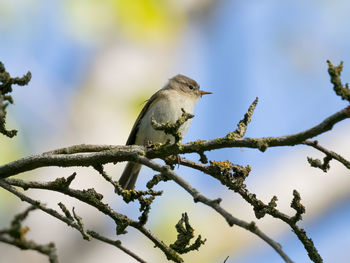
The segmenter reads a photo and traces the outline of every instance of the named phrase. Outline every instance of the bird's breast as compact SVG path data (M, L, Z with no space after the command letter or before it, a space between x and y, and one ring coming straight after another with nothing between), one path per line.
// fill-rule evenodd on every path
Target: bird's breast
M193 113L194 107L197 101L190 97L185 96L181 96L174 94L170 93L168 96L164 96L160 99L156 99L149 107L147 111L141 121L139 129L137 133L136 139L136 143L141 145L147 143L147 141L156 142L166 142L169 138L173 143L174 139L172 135L167 135L162 131L155 131L151 124L152 119L156 120L159 123L176 122L182 114L182 108L188 113ZM183 137L186 133L191 123L190 119L181 126L179 130Z

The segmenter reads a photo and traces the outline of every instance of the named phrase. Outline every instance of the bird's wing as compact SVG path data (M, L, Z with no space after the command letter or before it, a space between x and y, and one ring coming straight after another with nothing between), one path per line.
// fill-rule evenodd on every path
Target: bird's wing
M162 94L164 89L162 89L153 94L151 98L147 100L147 102L141 111L134 124L126 143L126 145L131 145L135 144L136 136L139 129L140 124L142 119L145 115L147 111L153 103L157 101L163 94Z

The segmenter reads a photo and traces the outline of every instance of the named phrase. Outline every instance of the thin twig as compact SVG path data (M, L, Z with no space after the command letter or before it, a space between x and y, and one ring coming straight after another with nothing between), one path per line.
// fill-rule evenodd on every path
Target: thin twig
M26 157L4 165L0 166L0 178L6 178L16 174L46 166L59 166L63 167L78 166L90 166L97 167L107 163L114 163L124 161L134 161L145 165L162 174L154 177L153 184L162 180L171 179L181 186L193 197L195 202L201 202L211 207L224 217L230 226L235 224L242 227L259 236L274 248L286 262L291 262L287 255L283 252L279 244L268 237L257 228L254 222L248 223L234 217L220 206L221 199L211 200L204 196L168 167L160 165L150 160L154 158L165 159L171 155L175 155L183 153L198 153L203 163L208 162L204 152L216 149L237 147L256 148L263 152L269 147L286 146L305 144L313 147L326 154L323 164L318 160L310 160L311 164L326 171L329 167L329 160L335 159L342 163L345 167L350 168L349 162L339 155L320 146L316 143L307 140L332 129L336 123L350 117L350 106L332 115L317 125L305 131L290 135L278 137L248 138L243 138L257 102L257 99L250 107L243 120L239 122L237 129L223 137L205 141L201 140L184 144L177 142L181 137L178 137L175 144L157 144L151 149L141 146L85 145L77 145L63 148L37 155ZM131 226L137 229L147 237L164 252L168 259L178 262L183 262L182 258L144 227L146 220L134 221L110 208L107 204L101 202L103 196L92 189L82 191L69 188L69 185L74 178L74 174L67 179L59 178L52 182L45 183L37 182L26 182L16 179L0 179L0 185L23 200L61 220L79 231L87 239L91 236L118 247L119 241L110 240L84 228L82 219L73 211L74 219L62 203L60 207L67 216L63 216L54 210L47 208L39 202L26 196L7 183L20 186L25 189L32 188L48 189L70 195L94 207L114 220L117 226L117 234L125 233L126 227ZM313 262L323 262L311 239L307 237L306 232L295 224L300 220L305 209L301 202L300 194L294 189L291 206L296 212L294 216L289 216L276 209L277 197L273 196L268 205L257 199L255 195L249 192L243 183L250 170L250 166L244 167L226 162L211 161L210 166L190 161L182 160L182 164L211 175L232 190L240 194L243 199L253 206L255 214L258 219L268 214L285 222L289 225L303 244ZM349 85L342 86L340 76L343 64L336 67L329 62L329 72L336 94L349 101ZM30 74L22 78L11 78L1 63L0 66L2 88L7 93L12 91L11 84L25 85L30 80ZM3 132L5 108L13 100L8 95L0 97L1 115L0 132ZM113 184L119 194L122 190L107 175L103 174L104 178ZM179 118L177 127L174 123L172 130L177 131L181 124ZM1 230L0 235L5 235L9 232ZM134 258L141 262L133 253L129 251ZM163 124L158 124L160 129L164 130ZM8 131L4 132L9 132L15 134L15 131ZM172 124L168 123L169 129ZM130 196L135 196L132 192Z
M330 150L329 150L322 146L318 144L318 141L305 140L302 144L308 145L322 152L333 159L337 160L338 161L343 164L346 168L350 169L350 162L340 155Z
M75 198L94 207L100 211L114 220L117 225L117 234L120 233L120 234L125 233L125 228L130 226L136 229L142 233L146 236L153 242L155 246L160 248L168 258L176 262L183 262L183 259L172 249L165 244L148 230L144 226L138 222L132 220L124 215L117 212L111 209L108 205L101 202L102 196L93 189L83 190L73 189L64 184L63 183L63 187L57 183L57 180L61 182L62 178L59 178L52 182L27 182L20 179L9 178L0 180L0 186L2 186L1 182L15 186L21 187L24 189L33 188L50 190L59 192ZM79 231L84 235L82 232L82 229L78 224L74 223Z
M248 125L250 122L253 114L258 102L258 98L256 98L250 106L244 116L242 120L240 120L237 126L237 129L233 132L232 133L233 136L237 138L241 138L245 135Z
M249 223L236 218L220 206L220 199L211 200L199 193L196 189L192 187L182 178L176 174L166 166L162 166L144 157L140 157L139 162L155 170L166 174L193 196L195 202L200 202L211 207L224 217L227 222L230 226L237 225L255 234L261 238L276 250L287 263L293 262L283 251L278 243L274 241L261 231L257 227L254 222ZM9 178L0 180L0 184L3 181L11 185L21 187L25 189L31 188L52 190L60 192L76 198L82 201L90 204L89 201L83 200L82 191L68 188L60 189L51 182L27 182L20 179ZM147 230L135 223L130 223L130 225L135 227L157 244L162 245L163 249L169 254L166 246L159 240L151 235ZM102 208L98 204L98 209L112 217L114 217L113 212L107 208ZM80 232L80 227L77 225L77 228ZM96 204L94 204L95 208Z
M328 59L327 62L329 67L328 70L331 80L332 85L333 83L333 88L337 95L341 97L344 100L346 100L350 102L350 90L347 82L345 85L345 88L343 85L340 76L341 76L341 72L343 68L343 60L338 66L334 66Z
M81 232L80 226L75 222L73 220L66 217L57 212L56 210L52 209L46 207L38 201L31 198L25 195L13 187L8 183L4 180L0 180L0 186L12 193L21 199L21 200L33 205L34 206L48 214L56 218ZM102 236L94 234L95 232L91 230L87 230L87 233L93 237L94 238L99 240L110 244L116 247L117 247L126 253L140 262L146 262L143 260L133 252L132 252L123 246L122 246L120 241L114 241ZM19 182L18 180L17 183Z
M221 175L215 173L211 166L203 165L203 164L181 158L180 163L181 164L203 172L219 180L230 189L236 192L241 195L241 197L254 207L254 211L257 218L262 218L266 214L268 214L283 221L289 225L292 229L299 239L303 244L310 258L315 262L322 262L322 259L319 254L311 239L306 234L305 230L295 224L301 219L301 214L306 211L301 209L304 207L300 204L300 197L298 192L294 190L294 198L292 204L292 208L294 208L297 212L295 216L291 217L281 212L275 208L276 206L277 197L272 197L270 204L265 204L260 200L258 200L256 196L248 191L243 183L243 181L236 185L235 183L229 184L231 183L225 180L220 180ZM232 170L238 167L231 167Z
M9 228L0 230L0 242L2 242L13 245L23 250L33 250L37 251L42 254L48 256L50 263L58 263L58 259L57 252L55 244L51 242L45 245L41 245L32 240L26 240L26 234L29 230L29 227L22 227L22 223L27 217L30 212L37 208L34 206L30 206L22 212L14 216L14 217Z
M7 236L1 236L0 234L0 242L2 242L13 245L23 250L33 250L37 251L42 254L47 255L49 258L50 263L59 263L58 258L56 253L56 249L53 243L50 243L46 245L40 245L31 240L20 240Z
M139 262L143 263L147 263L146 261L141 258L133 252L123 246L120 240L112 240L99 234L96 232L91 230L87 230L87 233L94 238L101 241L109 244L113 246L117 247L127 254L135 259Z
M221 199L210 199L201 194L198 190L192 187L189 183L179 176L167 166L163 166L156 163L143 156L139 156L136 160L140 163L147 166L152 169L162 173L174 181L190 194L193 198L195 202L200 202L212 208L225 218L225 219L230 226L236 225L241 227L249 231L263 239L266 242L284 259L284 261L289 263L294 262L283 252L281 245L274 241L261 231L259 229L254 222L249 223L239 219L233 216L223 208L220 205Z

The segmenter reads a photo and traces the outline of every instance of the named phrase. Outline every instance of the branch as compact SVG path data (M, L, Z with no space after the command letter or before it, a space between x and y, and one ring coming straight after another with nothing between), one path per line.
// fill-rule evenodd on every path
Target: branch
M160 196L163 192L164 191L155 191L151 189L147 191L131 190L124 190L120 185L118 181L114 181L104 170L103 166L99 165L94 167L102 176L105 180L112 184L116 193L121 196L126 203L132 202L136 200L138 200L140 204L140 208L139 211L143 213L139 216L139 224L143 226L144 225L145 225L148 219L148 215L151 208L151 205L156 196ZM150 197L145 197L148 196Z
M346 100L350 102L350 90L347 82L345 85L345 88L343 85L340 78L342 69L343 69L343 61L338 65L340 66L335 66L328 60L327 59L328 67L329 65L328 72L331 78L331 82L334 86L334 90L338 96L339 96L344 100Z
M277 210L277 197L272 197L271 201L267 204L258 199L255 194L249 192L244 183L251 170L250 166L244 167L233 164L228 161L210 161L210 165L201 164L208 162L205 152L216 149L240 147L255 148L263 152L269 147L290 146L305 144L313 147L326 154L323 163L319 160L308 159L311 165L328 171L330 159L336 159L349 169L349 162L339 155L324 148L315 143L307 140L332 129L336 123L350 117L350 106L332 115L317 125L305 131L290 135L278 137L243 138L257 103L257 98L250 106L243 119L239 122L235 131L229 133L225 136L211 140L200 140L184 144L180 144L181 136L179 129L182 124L194 116L184 111L176 123L159 123L152 121L153 128L175 136L175 143L156 144L151 149L141 146L85 145L77 145L23 158L13 162L0 166L0 185L23 200L77 229L82 235L84 239L88 240L92 237L116 246L125 251L129 251L124 248L120 248L120 241L110 240L90 230L85 230L82 218L77 215L73 207L73 215L61 202L59 205L65 216L52 209L47 208L38 201L31 199L15 189L11 185L19 186L24 189L33 188L46 189L59 192L73 197L94 207L115 221L117 235L126 233L126 228L130 226L138 230L148 238L165 253L167 259L177 262L184 262L177 253L185 253L200 246L203 242L199 236L193 245L189 245L190 240L193 236L193 230L189 223L188 217L185 213L176 227L179 233L177 241L169 247L160 240L144 227L154 198L162 193L151 189L147 191L131 191L122 189L119 184L106 174L103 168L103 164L127 161L136 162L147 166L160 173L152 178L146 185L150 188L161 181L173 180L192 195L194 202L201 202L211 207L227 220L230 226L237 225L246 229L262 238L276 250L286 262L292 262L282 250L280 245L261 232L257 227L254 222L248 223L234 217L220 206L221 198L211 200L204 196L175 173L167 166L160 165L150 160L154 158L162 158L168 165L175 161L169 156L175 156L182 153L199 153L201 163L194 162L183 159L177 161L182 164L198 170L210 175L235 192L252 205L257 219L261 218L268 214L285 222L290 226L303 244L309 255L310 259L316 262L323 262L312 241L306 234L304 230L297 225L305 212L305 208L301 203L300 194L294 189L291 207L296 211L293 216L289 216ZM17 179L1 179L20 173L46 166L59 166L63 167L78 166L93 166L114 188L116 193L121 196L126 203L137 200L140 202L140 214L139 221L134 221L124 215L117 212L101 201L104 197L92 188L85 190L73 189L69 187L76 175L75 173L67 178L59 178L51 182L27 182ZM6 100L11 104L12 98L4 94L12 91L11 84L26 85L30 78L30 73L22 78L11 78L0 62L0 92L0 132L7 132L4 127L7 103L2 103ZM343 86L340 79L342 63L337 67L333 66L328 60L329 67L328 71L336 93L344 99L350 101L350 91L347 84ZM139 261L144 262L130 251L127 253ZM9 232L0 230L0 237ZM21 231L17 233L21 239Z
M5 126L6 120L6 115L7 113L6 108L7 108L9 104L13 104L13 100L12 96L6 94L13 92L12 91L12 85L16 85L23 86L28 84L31 78L31 73L29 72L21 78L18 77L12 78L8 72L6 72L4 65L1 61L0 63L0 133L4 134L6 136L11 138L15 136L17 134L17 130L7 130Z
M30 206L23 212L14 216L14 219L12 220L10 228L6 229L0 230L0 241L8 244L13 245L23 250L34 250L40 253L48 256L50 263L58 263L58 259L55 244L51 242L46 245L41 245L32 240L27 240L25 236L28 231L29 231L29 227L22 227L22 223L26 218L30 212L37 208L34 206Z
M40 253L48 256L49 258L50 263L58 263L58 257L57 259L56 249L53 243L50 243L46 245L40 245L31 240L30 241L24 240L20 241L20 240L5 236L0 235L0 242L3 242L17 247L23 250L34 250Z
M303 143L303 144L308 145L324 153L326 156L324 160L324 164L321 164L321 161L316 159L317 160L312 159L308 157L309 163L310 161L310 159L319 164L321 165L319 166L315 164L314 165L310 163L312 167L318 167L320 168L324 171L326 172L330 166L326 164L328 164L330 160L334 159L338 161L343 164L346 168L350 169L350 162L340 155L323 147L324 146L319 145L317 140L311 141L312 140L308 140L304 142ZM323 170L322 168L326 168L324 169Z
M240 220L234 217L219 205L221 199L212 200L208 199L193 188L183 179L168 168L160 165L143 157L139 157L138 161L143 164L153 169L164 173L177 183L193 196L195 202L201 202L211 207L224 217L230 226L237 225L255 234L264 240L276 250L286 262L292 262L282 250L280 245L271 239L257 228L254 222L248 223L242 220ZM9 178L7 179L0 180L0 187L2 182L16 186L21 187L25 190L31 188L51 190L60 192L76 198L95 207L115 220L114 212L108 208L102 208L100 202L96 204L97 201L85 200L83 191L68 188L66 183L61 177L52 182L26 182L20 179ZM152 240L155 244L160 245L163 252L166 252L167 257L174 257L173 252L167 248L164 243L153 236L145 229L136 222L126 222L124 225L119 231L123 231L128 224L136 228ZM75 228L81 232L81 228L77 223ZM91 236L90 230L85 231ZM59 187L60 183L65 187ZM65 179L71 181L73 179ZM68 223L72 223L70 219ZM175 261L179 263L183 261Z
M294 197L290 207L296 210L296 214L292 218L276 209L276 205L277 197L274 196L268 204L266 204L257 198L256 195L249 192L244 182L250 171L250 166L242 167L238 165L234 165L227 161L223 162L211 161L209 166L186 160L182 158L180 164L190 167L203 172L221 181L221 183L240 195L245 200L252 205L256 216L259 219L268 214L283 221L289 225L302 243L307 251L310 259L316 262L322 262L322 259L313 243L312 239L307 236L305 230L297 226L296 223L301 220L301 215L305 213L305 209L300 202L300 194L294 189L293 195Z
M170 154L174 154L192 152L203 152L209 150L230 147L243 147L258 148L263 151L268 147L278 146L293 145L301 143L307 138L312 137L331 129L334 124L348 117L349 113L348 108L334 114L319 124L310 129L303 132L287 136L278 137L256 138L232 138L232 136L228 136L211 140L183 144L165 145L154 149L148 150L141 146L104 146L82 145L59 149L55 151L39 155L27 157L0 167L0 177L7 177L11 175L7 173L12 171L12 174L44 166L54 165L63 166L89 166L87 165L96 166L109 162L126 161L135 161L147 165L148 158L162 157ZM252 224L235 222L235 218L227 216L226 211L222 211L220 206L216 207L212 207L225 216L230 225L235 224L239 225L258 235ZM261 212L266 213L268 206L260 203L256 200L248 199L249 192L243 192L239 193L249 202L253 205L258 217ZM313 247L312 241L307 238L305 232L296 226L292 226L298 236L305 244L310 241ZM195 200L214 204L216 200L203 199L196 189L193 193ZM154 238L152 241L161 246L166 253L167 257L172 256L167 247L160 241ZM128 224L124 222L118 230L122 233ZM279 218L286 221L289 217L281 213ZM184 188L187 186L183 182L174 180ZM147 230L138 228L142 232L146 234ZM138 223L134 222L131 226L135 226ZM150 166L152 169L157 170L157 168ZM278 245L273 246L276 250ZM78 153L79 150L84 153Z
M4 178L27 171L42 167L53 166L67 167L78 166L93 166L101 164L112 163L126 161L134 161L137 155L146 155L147 158L164 158L170 155L208 151L216 149L239 147L256 148L264 152L268 147L287 146L293 146L298 144L302 144L305 140L316 136L332 129L335 124L345 119L350 117L350 106L334 114L327 118L319 124L305 131L287 136L275 137L251 138L232 138L224 137L208 140L197 141L184 144L163 145L149 150L145 147L136 145L128 146L107 146L81 145L63 148L65 152L70 152L70 148L75 154L62 154L63 150L59 149L51 152L61 152L61 154L42 154L26 157L0 166L0 178ZM84 153L76 153L77 149Z
M175 141L175 143L177 143L182 139L182 135L179 129L185 122L194 117L194 115L186 112L183 108L181 108L182 114L175 123L168 122L164 123L159 123L155 120L152 117L152 123L151 121L152 126L155 130L159 130L164 132L165 134L169 134L173 136Z
M4 180L0 180L0 186L12 193L21 199L21 200L26 202L41 210L50 215L56 218L81 232L81 227L71 218L62 215L55 210L46 207L39 201L33 199L25 195L13 187L7 182ZM140 262L146 262L138 256L123 246L119 240L114 241L102 236L91 230L85 231L92 237L101 241L105 242L114 246L120 249L135 259ZM23 184L23 189L28 189L30 184L26 186L26 182L21 180L17 179L12 183Z
M193 197L194 202L199 202L204 204L212 208L220 214L227 222L231 226L236 225L241 227L249 231L258 236L270 245L284 260L284 261L289 263L294 262L283 252L281 245L274 241L261 231L259 229L254 222L249 223L239 219L233 216L223 208L220 205L221 200L220 198L212 200L208 198L201 194L198 190L194 188L186 181L178 175L167 166L162 166L142 156L139 156L137 162L147 166L152 169L159 172L169 179L173 180L175 182L179 185Z
M199 151L208 151L217 149L238 147L255 148L259 149L261 151L265 151L268 147L287 146L293 146L299 144L308 139L314 137L332 129L335 124L345 119L350 117L350 108L348 107L334 114L327 118L319 124L309 129L302 132L290 135L277 137L247 138L227 138L231 136L221 137L210 140L201 140L184 144L165 146L149 150L145 155L149 158L161 158L173 154L178 154L191 153ZM0 176L1 174L1 166L0 168Z
M192 245L188 245L190 244L190 240L194 237L194 230L191 225L190 226L189 219L187 213L183 213L181 218L176 225L176 229L178 233L177 239L174 243L169 246L176 251L181 254L187 253L192 250L198 250L200 246L204 244L206 241L206 239L202 240L200 234Z
M253 102L248 109L247 113L245 114L243 119L238 123L237 128L234 132L228 134L227 137L236 138L241 138L245 135L248 125L250 122L255 109L258 102L258 98L256 98Z
M117 235L126 233L125 229L130 226L138 230L152 241L156 247L160 248L163 251L167 258L177 262L183 262L183 260L174 250L170 248L143 226L143 222L134 221L122 214L118 213L110 208L108 205L101 202L103 196L95 191L94 189L80 190L69 188L66 182L68 180L64 178L58 178L54 181L50 182L26 182L20 179L9 178L7 179L0 180L0 186L1 186L8 190L9 189L2 185L11 185L21 187L26 190L30 188L43 189L55 191L62 193L75 198L94 207L107 216L114 220L117 226ZM85 234L81 231L83 230L80 224L74 223L74 227L81 232L84 237ZM72 224L71 220L68 220L70 224Z
M87 230L87 233L94 238L101 241L105 243L107 243L120 249L127 254L132 257L139 262L144 263L146 263L146 261L141 258L133 252L123 246L120 240L112 240L99 234L96 232L91 230Z
M50 154L46 153L42 154L29 156L7 164L0 166L0 178L5 178L10 176L16 174L42 167L53 166L67 167L78 166L94 166L107 163L112 163L132 160L134 155L141 154L145 154L145 147L136 145L128 146L114 146L113 149L99 151L101 148L110 146L79 145L71 147L76 150L78 148L84 153L64 154ZM97 149L91 153L85 153L87 148L91 151L92 148ZM57 150L61 152L61 149Z
M98 145L80 144L82 145L78 145L67 147L61 148L56 150L50 151L43 153L43 155L63 154L70 154L88 152L98 152L116 149L116 148L121 149L125 148L127 149L130 147L126 146L104 145Z

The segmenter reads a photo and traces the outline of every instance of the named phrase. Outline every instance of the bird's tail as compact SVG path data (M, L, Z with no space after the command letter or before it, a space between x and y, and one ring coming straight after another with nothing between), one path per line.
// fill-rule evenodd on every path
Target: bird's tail
M128 162L119 180L119 184L126 190L130 190L134 189L136 181L142 165L132 162Z

